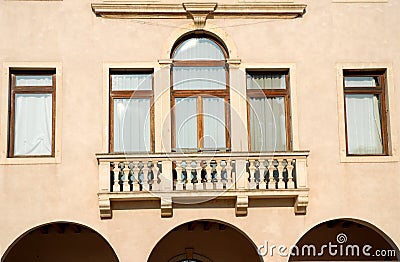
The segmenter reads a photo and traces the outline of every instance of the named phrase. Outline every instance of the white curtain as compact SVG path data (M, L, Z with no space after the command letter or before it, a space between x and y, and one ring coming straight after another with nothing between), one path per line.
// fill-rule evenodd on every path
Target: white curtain
M207 90L226 89L226 72L224 67L173 67L173 78L174 82L173 86L174 90Z
M379 105L379 99L377 95L369 94L354 94L345 96L346 104L346 116L347 132L348 154L379 154L383 153L383 148L381 126L381 119Z
M112 77L112 90L151 90L152 88L152 78L151 74L136 74L118 75L114 74L110 77Z
M145 98L141 99L132 98L130 99L114 99L114 152L143 152L150 151L150 99Z
M366 77L345 77L345 87L373 87L378 86L378 78L376 77L364 76Z
M174 60L225 60L224 54L220 47L214 42L212 40L205 38L192 38L183 42L176 50L174 56Z
M16 86L52 86L52 76L50 75L30 75L24 76L20 75L22 76L16 76Z
M286 119L284 97L275 97L273 98L250 98L250 126L251 146L252 150L269 151L286 151Z
M14 155L51 155L52 151L52 94L15 94L15 118L14 141Z
M286 87L286 76L283 74L248 74L247 77L247 88L250 89L285 89Z
M204 148L212 149L221 148L226 148L226 143L225 120L225 104L223 98L203 98L204 136Z
M198 148L197 141L198 128L197 125L197 98L177 98L175 101L175 108L176 134L176 147L181 149Z

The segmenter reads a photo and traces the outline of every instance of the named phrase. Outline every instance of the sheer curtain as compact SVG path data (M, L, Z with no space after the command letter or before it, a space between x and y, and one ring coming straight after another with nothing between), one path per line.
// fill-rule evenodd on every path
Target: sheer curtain
M178 148L185 149L193 149L198 147L197 142L198 127L197 126L197 99L191 97L189 98L179 98L175 99L175 110L176 146Z
M16 86L52 86L52 76L50 75L17 75L16 78Z
M14 155L51 155L52 151L52 94L15 94L15 117L14 140Z
M283 74L248 74L247 88L250 89L285 89L286 87L286 76Z
M174 60L225 60L225 56L220 47L216 43L209 39L205 38L192 38L183 42L177 49L174 55Z
M252 150L269 151L286 151L286 119L284 97L275 97L273 98L250 98L250 126L251 146Z
M223 98L203 98L203 106L204 128L204 148L212 149L221 148L226 148L226 143L225 120L225 104Z
M207 90L226 89L226 72L224 67L173 67L173 74L174 84L173 86L174 90Z
M114 152L141 152L150 151L150 99L146 98L140 99L133 98L129 99L114 99Z
M113 74L112 77L112 89L115 90L151 90L152 88L152 78L151 74L133 74L121 75Z
M368 94L352 94L345 96L346 104L346 116L347 132L348 154L383 154L383 149L381 125L380 104L378 95Z

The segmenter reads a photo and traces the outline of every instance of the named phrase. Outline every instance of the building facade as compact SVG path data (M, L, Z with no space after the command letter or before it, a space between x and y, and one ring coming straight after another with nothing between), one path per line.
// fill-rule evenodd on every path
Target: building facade
M398 132L400 128L400 91L400 32L399 23L400 2L393 0L236 0L183 2L172 0L128 1L46 0L0 0L0 32L3 37L0 46L0 188L1 225L0 252L2 261L204 261L399 260L400 231L396 222L400 220L400 171Z

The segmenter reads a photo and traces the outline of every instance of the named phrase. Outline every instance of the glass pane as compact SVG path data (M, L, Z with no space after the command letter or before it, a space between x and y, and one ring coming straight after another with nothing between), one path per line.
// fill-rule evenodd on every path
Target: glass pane
M380 101L378 95L368 94L354 94L345 96L346 108L347 141L348 145L348 154L383 154L383 147L381 125Z
M286 75L284 74L247 74L247 88L250 89L285 89L286 87Z
M146 98L140 99L133 98L131 99L114 99L114 152L145 152L151 150L150 145L150 99Z
M197 123L197 98L176 98L175 101L175 110L176 132L176 148L182 148L180 149L191 148L198 148L197 139L198 130Z
M379 77L367 76L358 76L356 77L345 77L345 87L374 87L379 86Z
M203 136L204 144L204 148L226 148L226 143L225 120L225 104L223 98L203 98L203 108L204 130L204 138Z
M52 76L50 75L31 75L27 76L16 76L16 86L52 86Z
M110 77L112 77L112 89L113 91L120 90L152 90L152 74L122 74L120 75L114 74Z
M37 155L50 156L52 152L52 94L15 94L15 119L14 142L14 155Z
M251 146L252 150L267 151L287 151L286 132L286 117L284 97L275 97L273 98L250 98L250 128Z
M174 56L174 60L225 60L225 55L221 49L216 43L209 39L205 38L192 38L183 42L176 50Z
M226 89L226 72L224 67L173 67L173 74L174 90L207 90Z

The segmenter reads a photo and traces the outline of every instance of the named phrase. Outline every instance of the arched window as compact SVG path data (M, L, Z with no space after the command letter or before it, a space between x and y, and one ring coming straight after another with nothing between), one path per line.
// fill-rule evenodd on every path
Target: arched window
M223 46L214 39L205 35L196 35L191 37L187 37L176 45L172 53L173 64L171 74L172 81L171 90L171 100L173 116L172 119L172 138L173 148L179 151L184 151L219 150L224 151L230 148L229 125L229 87L228 83L229 75L229 70L226 62L227 54Z

